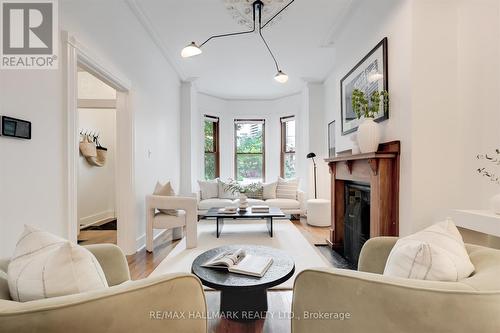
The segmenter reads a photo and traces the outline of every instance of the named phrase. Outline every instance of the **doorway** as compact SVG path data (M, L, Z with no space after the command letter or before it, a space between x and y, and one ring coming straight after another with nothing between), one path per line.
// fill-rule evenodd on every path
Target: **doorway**
M64 55L66 88L65 101L67 108L67 194L67 205L68 239L76 243L78 238L79 229L78 206L78 188L79 144L81 138L78 120L78 78L79 68L89 73L116 91L116 110L115 114L116 122L116 131L115 164L120 167L115 167L114 188L115 200L115 214L118 224L116 235L116 244L127 254L134 254L137 249L137 225L135 187L135 128L133 111L130 101L132 83L112 65L102 61L85 46L67 32L63 31L62 34Z
M117 220L115 187L116 177L116 149L117 145L116 138L116 99L117 91L83 68L79 66L78 71L77 89L78 101L78 125L81 148L78 153L77 209L78 221L78 243L82 245L105 243L117 244L117 230L120 224Z

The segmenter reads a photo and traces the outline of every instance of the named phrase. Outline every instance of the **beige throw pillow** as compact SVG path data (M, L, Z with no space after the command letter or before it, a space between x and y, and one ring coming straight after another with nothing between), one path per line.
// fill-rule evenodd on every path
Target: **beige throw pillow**
M263 185L263 199L265 200L272 199L276 199L276 193L278 182L276 181L277 182L265 183Z
M263 200L263 187L260 183L258 189L252 192L245 192L245 196L248 198L252 199Z
M474 267L468 255L462 238L457 228L451 220L447 220L436 224L412 235L399 239L391 251L383 275L413 279L439 281L459 281L470 276L474 272Z
M8 266L8 282L11 298L16 301L23 302L40 299L86 292L103 289L108 287L104 273L99 263L93 254L83 247L31 226L25 226L25 230L17 243L14 254Z
M282 199L288 199L297 200L297 194L299 183L298 179L292 179L286 180L282 178L279 178L278 181L276 193L277 198Z
M159 182L157 182L153 195L164 196L175 196L175 192L172 187L170 182L168 182L164 185L163 185ZM171 216L178 216L179 213L178 210L172 209L159 209L160 212Z
M219 193L218 190L218 177L217 179L205 181L198 181L199 186L200 190L200 198L201 200L205 200L214 198L218 198Z

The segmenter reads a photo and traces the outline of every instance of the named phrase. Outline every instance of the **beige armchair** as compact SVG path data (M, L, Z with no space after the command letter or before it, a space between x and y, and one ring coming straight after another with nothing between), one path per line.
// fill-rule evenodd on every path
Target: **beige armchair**
M178 239L182 238L182 232L184 227L186 234L186 244L187 248L193 248L197 246L197 201L195 197L184 197L168 196L148 195L146 198L146 212L147 216L146 235L146 248L148 252L153 252L154 229L174 229L173 234L173 239ZM167 215L156 210L160 209L169 210L178 210L177 216Z
M103 244L86 247L95 255L102 267L110 288L98 291L26 302L22 303L10 300L6 276L8 260L0 260L0 331L20 333L29 332L49 332L53 333L105 332L111 333L134 332L192 332L207 333L207 325L206 319L206 304L202 285L195 276L184 274L172 274L130 282L129 270L125 257L119 248L111 244ZM185 313L184 317L174 317L174 313ZM200 314L189 317L187 313Z
M484 247L466 244L467 250L476 270L472 276L458 282L442 282L413 280L387 277L382 275L387 258L397 239L390 237L381 237L369 240L362 249L359 262L359 271L332 269L307 270L300 273L295 281L292 308L295 317L292 321L292 333L351 332L424 332L428 333L463 332L500 333L500 251Z

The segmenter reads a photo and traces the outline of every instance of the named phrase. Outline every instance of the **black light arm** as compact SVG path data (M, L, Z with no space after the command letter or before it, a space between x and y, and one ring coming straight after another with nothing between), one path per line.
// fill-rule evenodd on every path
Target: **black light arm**
M279 66L276 59L269 46L262 34L262 27L262 7L260 4L259 13L259 34L264 43L272 58L275 64L276 68L278 72L280 71ZM255 25L255 17L256 5L254 2L254 27Z
M252 33L256 31L257 27L256 28L256 23L257 19L256 16L257 6L259 10L259 18L258 16L259 26L258 31L260 36L272 58L274 62L276 68L279 73L280 69L277 61L267 42L262 34L262 29L268 25L272 21L287 8L296 0L292 0L263 25L262 24L262 9L263 5L262 1L257 0L253 4L253 29L249 31L245 31L241 32L231 33L216 35L210 37L202 43L199 47L202 47L211 40L217 38L225 37L234 36Z
M240 32L215 35L210 37L200 45L200 48L208 42L213 39L223 37L233 36L247 34L255 32L256 28L255 5L256 6L254 3L253 8L253 29L249 31Z
M290 2L277 13L264 24L261 28L262 29L266 27L270 22L280 14L296 0L291 0Z
M243 32L232 33L217 35L212 36L200 45L200 48L208 42L213 39L223 37L233 36L246 34L253 33L255 30L255 21L254 23L254 27L252 30Z

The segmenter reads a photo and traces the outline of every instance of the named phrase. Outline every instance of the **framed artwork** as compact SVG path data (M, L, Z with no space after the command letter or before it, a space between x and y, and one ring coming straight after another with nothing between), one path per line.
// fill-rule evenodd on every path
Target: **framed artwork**
M335 137L335 121L333 121L328 124L328 147L329 157L331 158L336 156Z
M340 83L341 91L340 90L341 102L341 122L342 136L356 131L360 122L356 117L352 107L352 93L356 88L364 92L369 100L371 95L375 91L388 90L388 61L387 48L388 42L386 37L381 42L364 57L347 75L343 77ZM382 109L380 113L376 116L375 121L380 122L389 119L389 114Z

